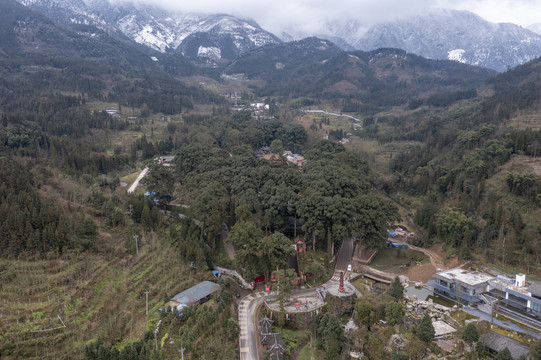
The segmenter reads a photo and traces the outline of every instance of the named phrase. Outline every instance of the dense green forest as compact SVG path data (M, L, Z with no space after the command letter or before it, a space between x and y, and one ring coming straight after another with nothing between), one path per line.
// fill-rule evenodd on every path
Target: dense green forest
M471 67L451 61L437 61L429 60L395 49L380 49L369 52L358 51L349 53L340 51L331 43L321 46L321 39L309 38L300 41L267 46L249 53L232 63L225 71L232 74L241 73L250 78L261 80L262 84L254 87L257 94L263 96L278 94L296 97L310 97L318 103L334 100L335 104L342 99L345 104L342 111L372 115L390 107L409 103L410 107L417 107L424 103L433 106L447 106L458 100L477 96L474 88L496 73L485 69ZM284 68L274 66L281 63Z
M392 140L415 140L421 143L396 155L391 161L391 170L394 174L388 192L402 190L422 200L415 217L416 223L425 229L424 236L419 239L420 243L430 244L436 239L442 239L464 259L476 258L475 254L484 254L505 264L521 264L529 269L538 265L538 242L540 231L536 218L528 216L539 208L538 197L539 173L519 167L509 168L506 163L538 158L539 129L530 127L512 127L507 125L518 113L537 108L541 95L536 81L522 76L522 68L498 76L488 82L494 89L493 95L484 99L473 99L456 106L427 114L425 107L410 115L393 118L389 123L398 130ZM408 124L417 121L416 127L408 131ZM414 114L421 117L421 121L414 120Z
M333 275L333 256L344 240L358 237L370 249L384 249L390 226L400 223L415 232L414 244L427 247L442 242L448 256L540 277L541 153L541 59L501 74L448 61L431 61L393 49L346 53L318 38L261 48L238 59L224 69L227 74L244 73L246 77L237 83L218 76L219 69L202 70L175 53L152 62L153 52L87 25L60 26L10 0L0 3L0 12L7 14L0 25L0 255L0 358L152 359L177 358L182 347L188 358L234 358L238 355L237 286L231 279L219 280L220 291L206 304L185 308L183 316L158 310L175 294L213 276L210 270L217 264L235 269L249 280L259 275L286 274L294 240L303 240L309 253L300 264L317 276L309 285ZM354 337L345 338L340 317L353 317L333 303L312 322L299 342L306 346L310 332L318 358L335 358L343 349L361 344L374 360L386 356L382 339L388 336L386 328L373 325L380 320L405 328L409 345L390 358L421 357L430 346L434 331L423 320L406 325L400 283L390 290L363 297L354 303L356 324L362 325ZM301 111L315 108L352 114L360 123L328 115L322 118ZM249 108L251 99L267 104L272 119L255 115ZM133 194L125 190L146 167L150 170ZM304 155L302 166L286 161L285 150ZM241 111L225 93L238 92L247 110ZM157 156L175 155L170 167L160 165ZM225 250L229 243L234 249L234 258Z

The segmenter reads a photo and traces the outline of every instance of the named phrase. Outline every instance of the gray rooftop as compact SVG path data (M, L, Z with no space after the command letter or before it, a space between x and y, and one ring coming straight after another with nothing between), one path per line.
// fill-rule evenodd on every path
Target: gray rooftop
M479 285L494 279L494 277L481 272L475 271L466 270L459 268L448 270L443 272L437 273L436 276L441 278L446 279L452 282L454 281L458 281L468 285L473 286Z
M448 324L443 321L439 320L437 321L432 321L432 324L434 328L435 332L435 337L440 337L446 335L451 334L457 331L457 330Z
M531 283L527 290L532 294L541 295L541 283L539 282L531 282Z
M220 290L220 286L219 285L209 281L204 281L174 296L171 300L176 301L182 304L189 305L193 304L210 295Z
M494 351L499 352L506 348L510 351L511 355L514 360L518 359L522 355L528 356L529 351L529 347L515 340L509 338L503 335L490 331L485 334L483 341L484 345L488 348Z

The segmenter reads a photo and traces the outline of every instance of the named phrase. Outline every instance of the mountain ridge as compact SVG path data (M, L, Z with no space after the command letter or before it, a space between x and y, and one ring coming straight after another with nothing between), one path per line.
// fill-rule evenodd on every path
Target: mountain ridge
M257 47L270 43L277 43L282 41L274 35L264 30L254 21L250 19L243 19L225 14L172 13L155 6L128 3L112 4L107 0L84 1L80 0L17 0L22 4L46 15L55 21L65 24L75 23L90 24L106 31L118 32L138 43L162 53L175 52L180 52L196 62L216 67L221 63L232 60L240 54ZM202 37L200 33L205 33L210 35ZM199 46L204 47L199 52Z
M355 108L360 113L372 113L381 107L403 105L413 96L423 100L438 93L463 91L477 87L497 72L492 70L451 61L442 61L426 59L399 49L380 49L368 52L361 51L345 52L329 41L316 38L308 38L303 40L286 43L270 45L248 52L224 69L225 74L243 74L245 78L262 81L264 85L255 90L262 96L274 96L285 91L292 96L300 96L331 99L347 98L353 105L348 108Z
M541 35L530 29L507 23L492 23L471 12L462 10L436 9L423 14L373 26L363 33L362 25L353 17L323 22L321 30L312 33L292 27L282 29L279 37L261 28L255 21L221 13L208 14L169 12L156 6L125 2L115 4L107 0L18 0L19 2L48 16L55 21L62 23L79 23L93 25L105 31L120 33L138 43L162 53L179 52L197 64L218 68L234 60L239 56L261 46L295 40L313 36L330 41L346 51L358 50L369 51L381 48L396 48L431 59L456 61L488 68L502 72L533 59L541 55Z
M382 47L388 47L399 48L432 59L447 59L489 68L502 72L508 69L527 62L541 55L541 35L513 24L507 23L491 23L472 13L467 11L447 10L439 9L426 14L391 23L379 24L372 27L354 46L359 49L367 51Z

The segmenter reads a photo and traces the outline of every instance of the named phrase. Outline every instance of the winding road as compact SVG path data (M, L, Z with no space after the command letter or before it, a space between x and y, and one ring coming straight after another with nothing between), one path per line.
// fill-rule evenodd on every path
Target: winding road
M264 293L258 292L244 297L241 301L238 308L238 317L240 329L239 343L240 359L243 360L258 360L262 357L259 350L257 333L258 327L257 319L258 320L257 314L262 303L267 300L278 296L277 292Z
M248 295L240 301L238 309L238 317L240 329L239 344L240 360L259 360L263 358L263 354L259 345L258 326L258 317L259 309L265 301L273 299L278 296L278 292L259 292ZM341 271L344 273L344 278L348 278L347 266L353 254L354 239L352 238L343 242L337 255L334 275L328 282L316 288L292 290L291 297L313 296L317 296L318 289L320 290L338 283ZM429 256L431 263L437 268L444 268L444 260L435 252L430 250L409 245L411 249L417 250L422 252ZM367 272L374 272L382 278L392 279L397 275L373 269L367 266L363 266L362 269Z
M403 244L407 244L409 249L419 251L423 253L429 257L430 259L431 264L437 269L446 269L445 263L441 256L437 253L434 251L425 248L421 248L407 243L403 241L393 239L389 239L389 241L390 241Z
M259 360L264 358L259 345L258 334L258 315L260 306L266 301L277 297L279 292L258 292L247 296L242 299L238 308L238 317L240 329L239 344L240 360ZM333 277L328 282L317 288L301 289L293 290L290 297L314 296L318 296L318 289L326 287L337 283L341 272L344 272L344 278L346 278L347 272L347 264L352 256L354 238L344 241L337 256L335 270Z
M270 292L270 293L259 292L247 296L242 299L239 305L238 312L238 317L240 329L239 344L240 360L261 360L263 356L258 338L258 317L259 309L265 301L278 297L278 292ZM354 238L344 241L337 256L335 270L333 277L326 283L316 288L292 290L292 297L307 296L316 296L319 289L323 289L339 282L340 272L343 272L346 279L347 275L347 266L352 256L353 250ZM440 255L433 251L424 248L408 245L410 249L417 250L422 252L429 256L431 263L437 268L445 268L444 262ZM397 275L376 270L367 266L363 266L362 269L367 272L375 272L380 276L384 278L392 279Z

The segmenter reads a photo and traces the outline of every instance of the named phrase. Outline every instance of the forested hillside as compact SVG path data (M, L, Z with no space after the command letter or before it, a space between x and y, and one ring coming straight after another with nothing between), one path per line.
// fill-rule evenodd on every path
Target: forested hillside
M178 54L161 57L115 34L108 34L89 26L61 26L11 0L0 3L0 219L0 357L46 359L173 359L184 347L186 359L230 359L238 357L238 300L250 291L241 289L232 279L215 279L211 271L216 265L233 268L247 279L276 276L281 287L289 290L300 272L312 276L298 279L299 284L315 285L332 278L338 249L345 240L361 238L367 249L383 249L391 225L402 223L415 231L414 244L424 246L443 241L448 255L538 275L541 202L541 59L497 76L488 70L445 61L431 61L393 49L346 53L318 38L260 48L228 65L225 76L206 76ZM207 302L167 312L166 303L176 294L205 280L213 280L221 287ZM312 332L326 341L318 340L319 358L326 356L322 348L341 349L324 330L326 322L342 335L339 317L321 315ZM388 311L367 297L367 326ZM310 343L307 325L298 339L288 340L292 347ZM149 172L131 192L127 191L145 168ZM293 243L307 250L299 257L294 256Z
M405 191L421 201L414 220L427 231L420 243L430 243L439 238L443 240L465 259L475 259L481 254L503 264L519 266L520 270L537 268L539 229L537 218L539 207L539 175L537 161L539 154L539 118L538 114L541 97L539 78L540 61L536 60L523 66L500 75L488 81L487 86L492 95L484 98L475 98L450 107L431 111L423 106L407 115L389 119L395 130L393 137L383 141L402 140L416 140L422 143L398 154L391 160L392 182L395 190Z
M332 43L314 38L290 43L267 46L244 55L225 69L228 74L241 73L251 79L259 79L265 81L256 91L263 96L267 96L288 94L295 97L312 97L318 101L341 100L347 99L348 107L343 111L372 114L392 106L402 105L412 101L425 102L431 105L448 105L459 99L475 97L476 93L474 89L496 73L490 70L470 66L450 61L437 61L429 60L395 49L381 49L368 52L357 51L348 53L341 51Z

